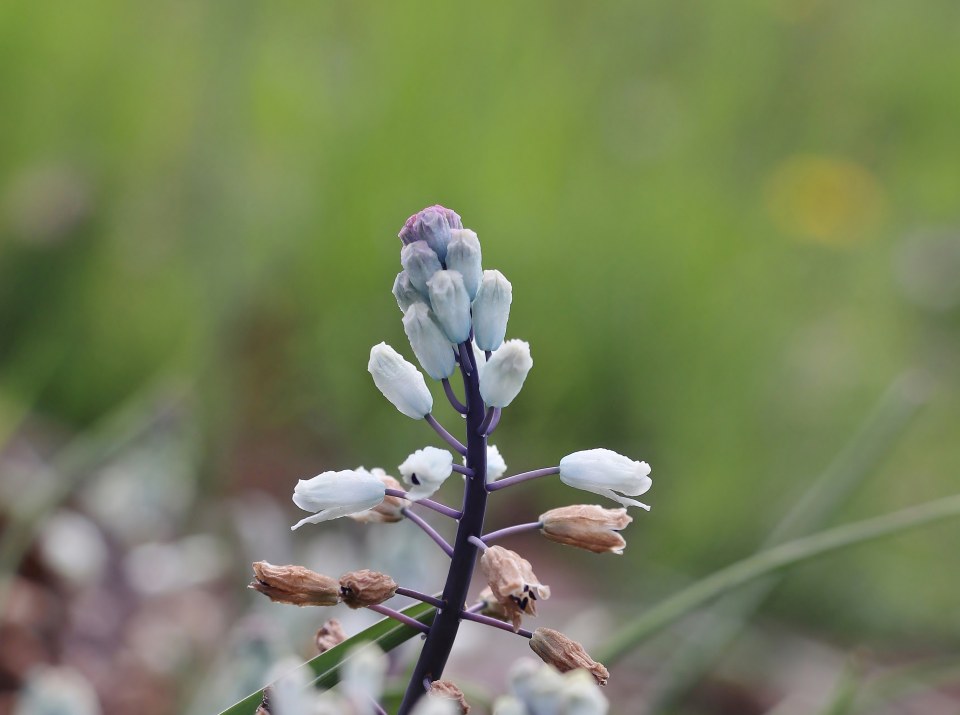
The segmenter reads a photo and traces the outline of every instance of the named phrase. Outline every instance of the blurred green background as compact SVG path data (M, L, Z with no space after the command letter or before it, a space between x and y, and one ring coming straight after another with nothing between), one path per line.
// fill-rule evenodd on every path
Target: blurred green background
M513 472L549 465L571 451L603 445L652 463L651 514L638 513L623 560L631 595L641 604L750 552L848 440L888 386L906 371L927 381L929 402L836 521L876 514L954 492L960 468L958 365L960 357L960 5L950 0L923 2L801 0L493 3L88 2L11 2L0 4L0 426L12 444L26 433L41 453L77 438L160 377L178 379L187 398L196 499L178 528L195 531L226 500L255 487L276 494L290 522L299 517L286 499L296 478L358 464L392 466L433 438L384 402L365 372L369 347L384 339L410 356L390 287L399 265L397 232L408 215L433 202L453 207L482 238L485 267L501 270L515 285L509 336L530 340L535 366L521 396L504 416L497 442ZM895 649L956 648L960 626L957 526L950 525L841 555L797 571L761 616L842 644ZM570 490L540 484L511 506L518 518L571 499ZM604 565L575 554L572 562L598 577Z

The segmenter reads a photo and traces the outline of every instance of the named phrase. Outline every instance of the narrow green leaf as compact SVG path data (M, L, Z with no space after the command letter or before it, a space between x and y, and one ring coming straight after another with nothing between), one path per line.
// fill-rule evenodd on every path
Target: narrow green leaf
M702 607L720 596L766 575L771 574L825 554L950 518L960 516L960 495L954 495L882 516L857 522L820 532L811 536L790 541L758 553L724 568L689 586L647 610L639 617L621 627L615 637L595 653L599 660L608 664L614 663L644 640L698 608Z
M367 642L377 644L384 652L388 652L420 633L416 629L389 618L385 618L326 652L317 656L299 667L310 669L313 683L318 688L327 689L336 685L339 679L339 668L351 657L349 652L354 646ZM226 710L222 711L221 715L253 715L262 700L263 688L249 695ZM401 613L428 625L432 624L436 609L428 604L418 603L404 609Z

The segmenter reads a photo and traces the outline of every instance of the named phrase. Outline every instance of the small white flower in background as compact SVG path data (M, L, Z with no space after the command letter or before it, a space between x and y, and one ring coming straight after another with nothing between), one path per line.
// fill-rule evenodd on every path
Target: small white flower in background
M368 368L378 389L401 413L415 419L423 419L433 409L433 399L421 373L395 350L383 341L371 349Z
M20 693L13 711L13 715L100 715L101 708L94 688L80 673L69 667L54 667L40 666L30 671L25 682L21 686Z
M271 683L268 692L268 697L271 715L298 715L302 713L311 712L314 698L310 688L310 681L307 675L307 670L297 658L291 656L283 659L274 664L267 676L267 681Z
M469 229L451 229L451 238L447 247L446 264L448 269L458 271L462 276L470 301L474 300L477 294L482 274L482 259L480 243L476 233Z
M462 711L460 707L456 702L449 699L435 696L428 694L418 702L410 715L459 715Z
M649 475L652 468L645 462L635 461L608 449L598 448L577 452L566 456L559 462L560 480L570 486L602 495L619 502L624 506L638 506L649 511L649 506L626 496L640 496L650 489L652 481Z
M303 510L317 513L301 520L291 528L296 529L307 523L317 523L370 509L381 503L385 497L385 486L381 479L361 467L355 470L329 471L307 480L299 480L295 488L293 498L294 503Z
M75 511L62 510L57 512L44 523L40 532L38 542L40 555L45 564L55 572L73 585L82 586L97 581L103 572L108 560L108 547L100 530L89 518Z
M442 266L437 255L425 241L418 240L403 247L401 251L401 261L404 271L408 274L411 285L425 297L429 295L427 283L436 272L442 270Z
M345 656L340 669L341 677L340 687L353 706L357 713L372 714L376 712L372 703L380 701L383 691L384 678L388 665L388 659L379 646L371 643L363 643L352 648Z
M514 339L505 342L495 351L480 373L479 384L481 396L488 405L502 408L508 406L518 394L533 364L528 343L521 340Z
M479 288L473 303L473 318L475 339L479 348L486 351L492 351L499 348L505 336L512 299L512 285L498 270L488 270L483 272Z
M501 454L495 445L487 445L486 470L486 482L490 483L500 478L507 471L507 466ZM466 458L464 457L462 461L466 466Z
M528 658L523 658L515 662L508 673L509 686L514 695L524 703L531 715L555 715L561 712L560 708L561 702L560 691L564 683L563 676L553 668Z
M494 701L492 715L529 715L529 711L520 699L510 695L499 697Z
M560 694L564 709L563 710L564 715L606 715L609 708L609 703L594 678L586 670L578 669L566 673L562 676L564 681Z
M428 497L438 490L443 483L452 473L452 462L453 458L450 452L431 446L413 452L398 468L405 481L413 486L407 493L409 500L416 501Z
M406 312L410 305L416 302L422 302L426 299L412 284L406 271L401 271L396 277L392 291L396 299L401 312Z
M454 343L461 343L469 338L471 326L471 303L461 274L453 270L443 270L435 273L428 282L428 287L431 305L439 323L447 337Z
M437 381L451 376L456 368L453 346L428 306L422 302L415 302L408 307L403 318L403 326L412 348L420 364L430 377Z

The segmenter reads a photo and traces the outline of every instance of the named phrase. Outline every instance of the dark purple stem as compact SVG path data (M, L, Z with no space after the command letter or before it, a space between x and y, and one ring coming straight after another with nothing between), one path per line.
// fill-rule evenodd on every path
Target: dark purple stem
M450 403L456 411L462 414L466 414L467 410L466 406L460 402L455 393L447 378L443 378L442 382L445 393Z
M460 615L465 620L469 620L520 635L526 638L532 638L533 634L531 631L522 628L516 630L509 624L490 617L468 611L462 611Z
M415 590L402 587L397 587L395 594L415 599L431 605L438 608L442 608L445 605L441 599L425 594Z
M416 501L412 501L412 503L424 506L444 515L457 520L461 518L461 512L452 508L429 499L421 499ZM393 496L405 499L410 499L406 491L387 488L384 493L388 496Z
M436 431L441 438L445 441L456 451L460 454L465 456L467 453L467 448L444 428L439 423L431 414L427 414L424 418L427 423Z
M477 371L472 348L467 342L459 345L461 370L464 386L466 407L466 462L474 475L466 478L463 508L454 545L454 550L441 599L447 604L447 608L439 609L428 634L397 715L408 715L425 692L424 681L432 682L441 678L461 622L461 613L465 603L476 561L478 550L469 540L471 536L479 537L482 532L487 498L485 479L487 469L486 460L487 445L485 436L477 430L485 418L484 403L479 391Z
M519 533L540 529L544 526L542 522L532 522L512 526L488 533L481 538L487 545L503 537Z
M404 508L400 511L405 517L418 526L449 556L452 556L453 549L450 545L437 531L418 515L408 508Z
M473 477L473 471L467 467L457 464L453 464L452 467L453 471L469 477Z
M366 607L372 611L376 612L394 619L419 631L430 634L429 633L432 628L404 614L382 605L371 605Z
M545 476L559 474L560 470L559 467L550 467L523 473L495 481L486 486L489 491L493 491L514 485L521 482Z

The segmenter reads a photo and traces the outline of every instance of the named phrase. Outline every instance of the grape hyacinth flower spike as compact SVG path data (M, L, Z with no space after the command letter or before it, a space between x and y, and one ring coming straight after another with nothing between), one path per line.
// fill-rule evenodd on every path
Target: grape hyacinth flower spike
M381 469L329 471L295 485L294 503L312 514L292 528L345 516L370 528L399 523L424 531L448 562L446 579L433 596L399 585L387 574L362 569L349 572L336 580L294 565L277 567L258 561L252 587L280 602L300 605L365 607L425 635L399 710L399 715L423 715L437 708L467 712L460 691L442 676L463 622L495 628L524 638L547 665L527 669L516 680L515 695L499 701L495 712L527 715L553 703L563 711L604 714L607 702L596 689L609 677L603 665L592 660L580 644L551 629L526 630L523 625L551 595L550 588L539 581L529 561L515 551L492 543L525 532L540 531L548 540L598 553L622 553L626 541L620 532L632 521L625 508L607 509L592 504L553 508L532 521L483 532L488 505L499 491L539 478L557 476L567 485L609 497L624 506L649 507L633 499L651 487L650 466L603 448L567 454L558 464L504 477L508 466L489 438L500 426L501 412L519 398L533 365L529 343L507 336L513 296L511 283L496 269L483 270L480 238L451 210L435 204L411 216L399 232L401 268L392 288L413 353L428 376L437 382L458 416L459 436L450 432L433 416L434 398L422 372L384 341L371 348L368 369L378 390L404 415L426 423L447 448L428 446L413 452L398 466L402 484ZM387 605L400 596L419 600L437 609L429 626ZM447 484L464 488L457 508L432 499L455 471L464 477ZM488 585L478 603L466 603L478 563ZM347 700L379 695L380 690L347 686ZM426 508L448 519L448 528L432 525L421 515ZM371 712L385 712L380 705L370 701ZM458 371L460 387L451 383Z

